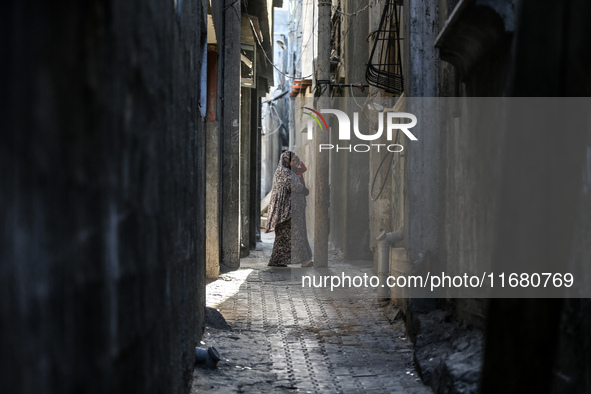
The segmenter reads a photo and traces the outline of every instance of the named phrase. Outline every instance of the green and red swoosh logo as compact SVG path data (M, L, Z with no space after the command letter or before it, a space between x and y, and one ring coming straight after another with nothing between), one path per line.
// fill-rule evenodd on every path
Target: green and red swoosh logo
M327 131L328 129L328 127L326 122L323 116L317 111L311 108L307 107L301 107L312 112L318 116L316 116L310 113L304 112L307 115L315 119L321 130L322 128L322 126L320 122L321 119ZM320 120L318 118L319 116Z

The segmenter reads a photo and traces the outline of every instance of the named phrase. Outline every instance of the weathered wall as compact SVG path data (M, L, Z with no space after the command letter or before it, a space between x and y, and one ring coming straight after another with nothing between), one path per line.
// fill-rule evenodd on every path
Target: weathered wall
M537 126L549 120L536 113L515 115L510 144L506 150L499 213L498 241L494 253L496 270L502 270L525 261L535 261L541 273L560 260L583 269L588 261L589 212L583 209L588 206L589 175L589 122L588 113L581 108L579 119L571 119L568 134L540 133ZM591 328L585 315L589 310L588 300L524 299L515 300L491 299L487 325L487 342L483 373L482 392L582 392L588 392L590 387L589 335ZM518 3L517 24L513 54L510 94L514 96L591 96L591 49L583 38L591 35L591 5L585 1L560 2L523 0ZM521 165L525 156L529 165ZM545 15L554 16L544 22Z
M399 192L402 189L395 189L391 181L397 179L392 176L392 172L388 173L388 168L392 159L390 155L385 151L381 150L380 152L370 152L368 177L369 213L370 218L369 227L370 232L369 237L369 246L373 253L374 261L374 272L378 272L377 261L378 263L377 243L376 239L382 230L389 232L395 230L393 222L393 196L395 192ZM382 6L373 6L368 9L368 33L376 31L379 27L384 7ZM368 94L373 102L381 105L385 103L377 98L385 95L384 91L373 86L368 87ZM376 34L369 34L367 49L367 56L369 59L375 40ZM387 143L387 137L385 133L375 143ZM369 117L375 115L374 111L365 111ZM372 129L377 129L377 123L374 123ZM382 186L383 187L382 194L379 193Z
M553 372L556 377L552 383L552 390L557 393L564 392L591 392L591 299L565 299L562 309L559 325L558 348ZM568 266L574 277L586 282L587 287L591 285L589 278L591 278L591 229L591 221L588 216L591 211L591 131L589 131L585 148L585 159L582 177L582 188L579 195L573 239L573 248Z
M438 257L450 272L461 272L475 264L491 266L497 272L510 272L512 265L526 261L535 261L539 272L548 272L559 260L582 280L587 280L589 271L589 204L591 148L589 144L588 117L573 119L567 135L556 131L540 132L549 119L539 116L540 111L498 114L495 119L507 133L484 133L481 124L491 121L476 114L466 119L464 108L458 106L457 117L442 124L440 150L440 213ZM543 96L587 96L591 95L590 50L583 37L589 36L591 8L587 2L488 1L462 2L462 8L453 20L445 21L456 1L440 1L442 31L436 44L442 59L453 63L439 66L439 96ZM448 302L463 323L486 326L486 351L481 392L588 392L590 387L589 301L582 299L498 299L488 300L467 299ZM412 225L416 218L411 208L408 214ZM414 46L420 48L423 37L419 36ZM428 74L417 74L417 79L424 81ZM548 107L545 115L561 109ZM425 67L421 65L411 72L420 73ZM430 158L424 164L434 165Z
M220 198L220 156L219 99L218 95L219 79L218 47L211 44L208 48L207 61L207 91L205 153L206 191L206 242L205 246L206 262L206 278L217 278L220 271L220 210L219 206ZM208 37L208 42L215 42L214 37Z
M196 344L202 330L204 297L204 203L203 126L198 105L203 39L201 31L202 2L179 2L176 11L172 2L144 1L90 1L84 3L71 1L3 2L1 18L2 93L9 98L0 111L4 131L0 135L0 210L3 224L0 236L0 393L78 393L183 392L190 377Z
M477 267L490 271L492 264L492 253L496 238L498 204L504 143L507 137L497 129L490 127L503 119L503 114L488 110L479 112L475 104L459 106L449 111L457 113L457 118L446 116L446 124L442 124L442 150L443 182L440 256L443 270L451 275L462 275L466 272L474 272ZM472 299L455 299L449 301L455 305L457 315L465 322L483 327L486 303ZM479 107L488 109L494 106L482 103ZM454 100L448 100L447 104L453 108Z
M241 36L241 2L234 2L226 6L220 2L213 2L212 8L218 33L218 42L221 48L219 62L221 66L219 75L220 81L220 158L221 188L220 193L221 223L221 231L220 272L226 272L239 268L240 248L239 229L240 223L239 219L240 207L239 198L240 156L239 152L240 142L240 91L241 87L240 74L241 62L240 58Z
M261 158L262 156L261 167L261 196L264 198L272 189L273 177L278 164L284 142L284 128L280 125L287 119L283 116L284 110L283 99L279 102L276 100L262 104L262 111L263 117L262 122L262 131L263 135L261 137L262 143Z
M420 268L427 270L429 266L441 264L449 272L461 273L478 264L491 265L496 228L496 204L499 192L500 158L504 136L497 133L474 133L488 123L490 113L466 116L474 112L462 107L452 108L438 108L441 102L411 99L404 109L412 112L429 114L418 128L419 141L405 144L404 162L394 161L395 168L404 167L404 177L394 174L393 204L396 211L401 202L404 207L404 220L406 237L402 244L409 248L411 259ZM497 11L487 5L464 5L458 19L448 20L457 1L409 2L404 9L406 25L403 30L406 41L404 58L405 82L405 97L486 96L502 96L506 87L510 47L509 31L513 23L510 4L503 2L496 4ZM483 317L486 313L486 301L477 299L448 300L458 317L468 324L484 325ZM421 304L425 301L417 300L418 309L425 310L435 307L431 301L426 309ZM439 118L435 115L441 112L446 114ZM505 22L499 14L506 16ZM444 105L455 105L449 101Z
M370 252L369 207L369 163L370 153L344 152L343 173L347 173L344 193L345 203L344 227L334 227L335 230L343 228L342 241L342 246L346 259L370 259L372 256ZM344 17L342 24L346 34L342 53L346 71L345 84L359 83L365 84L366 57L358 55L367 52L368 44L366 40L369 23L368 13L364 12L355 17ZM347 101L347 113L359 112L361 117L362 107L368 92L362 92L357 88L344 88L344 97L350 97ZM363 8L366 2L359 0L351 0L345 3L344 12L352 13ZM366 142L353 137L350 145ZM365 122L360 122L363 132L370 133L365 126ZM338 197L332 199L332 204L336 204Z
M304 111L296 110L304 106L312 106L313 102L312 95L308 87L307 94L301 93L297 98L292 99L293 123L295 125L293 147L294 151L306 165L308 169L304 176L307 188L309 189L309 194L306 198L307 203L306 210L306 218L308 239L313 248L314 232L315 208L315 190L314 186L315 182L315 173L314 169L317 149L317 142L313 139L308 141L307 125L309 117L304 115Z
M420 134L417 141L405 145L404 164L404 220L405 240L411 263L416 264L423 270L428 270L431 264L436 264L439 260L440 239L439 235L441 191L440 178L440 140L437 101L417 101L416 105L405 107L408 111L426 119L417 130ZM404 47L403 66L406 97L437 97L439 93L439 54L434 45L439 28L438 13L439 0L420 1L414 0L407 3L403 8L404 21L408 23L403 26ZM412 308L418 311L426 311L434 308L434 302L430 300L413 299Z
M272 90L262 102L261 109L261 124L262 128L261 145L261 183L260 192L262 199L271 191L273 178L280 156L282 146L293 146L294 140L289 134L294 132L291 123L293 116L289 92L293 78L287 78L284 74L293 75L293 56L294 48L293 31L291 31L292 16L287 1L283 3L284 8L274 8L274 22L273 39L275 43L273 47L273 59L278 69L273 69L273 81L269 81ZM276 43L279 39L283 42L283 46ZM302 7L297 7L300 12ZM278 71L282 69L283 74Z
M559 326L560 330L558 341L558 353L554 368L554 374L558 378L554 380L552 389L556 392L591 392L591 299L575 299L564 300ZM591 287L591 221L589 217L591 210L591 130L588 130L582 178L582 186L578 200L573 240L573 247L568 266L569 271L580 281L584 283L583 287Z
M250 148L252 156L250 162L250 182L249 186L250 190L251 203L249 208L250 212L249 237L250 249L256 249L256 243L261 240L261 234L260 230L261 216L260 212L261 206L261 151L262 147L261 140L261 97L266 92L267 88L261 89L259 84L257 89L251 89L251 133ZM259 95L260 90L263 94Z
M240 104L240 170L240 191L239 195L240 201L240 225L239 229L240 239L240 258L245 257L249 255L250 245L250 219L251 213L249 208L252 204L250 194L250 166L253 155L256 161L256 152L251 152L251 88L241 87L240 94L241 103Z
M217 278L220 272L220 248L219 225L219 140L219 123L216 121L206 122L206 246L206 274L207 278Z

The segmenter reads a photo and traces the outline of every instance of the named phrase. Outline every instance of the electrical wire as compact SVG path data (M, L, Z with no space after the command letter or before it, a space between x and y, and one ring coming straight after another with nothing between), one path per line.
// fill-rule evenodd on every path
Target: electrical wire
M388 156L388 154L385 155L379 165L374 176L370 192L370 198L372 202L374 202L379 198L383 191L387 182L388 178L392 165L394 157L394 155L392 152L388 152L392 154L392 155L389 167L388 165L388 170L384 179L384 181L377 195L374 199L373 195L373 191L375 186L375 182L379 173L379 171L385 160Z
M351 88L350 93L352 97L353 98L355 103L358 107L363 109L363 108L357 101L355 96L354 91L353 89L354 85L353 83L350 84Z
M307 49L309 44L310 44L310 40L314 37L318 37L317 36L314 32L316 28L318 21L318 19L316 19L312 28L311 31L310 37L308 39L305 45L302 47L301 52L302 54Z
M375 202L381 195L383 191L388 180L388 176L391 170L394 157L394 152L388 152L392 155L391 157L391 161L384 179L384 181L379 191L377 196L375 198L372 196L375 185L376 180L380 170L384 162L388 156L388 154L385 155L379 165L373 178L371 187L370 192L370 198L372 202ZM396 134L395 143L396 144L398 143L399 131L401 130L397 130Z
M270 58L261 43L255 28L252 20L249 14L245 10L245 14L247 17L251 26L251 28L258 44L264 55L268 63L276 69L279 73L288 78L295 79L308 79L313 76L318 72L319 73L324 70L325 67L330 64L330 58L321 66L319 66L317 70L310 74L302 77L303 76L298 77L294 75L290 75L282 71ZM347 30L340 41L344 41L348 36L352 24L350 24ZM362 12L369 7L371 3L364 8L359 10L351 15L356 15ZM237 10L234 6L235 2L231 4L231 8L238 14ZM247 7L247 2L243 0L243 4ZM348 15L347 13L340 12L341 14ZM312 33L313 36L313 30Z
M373 7L373 5L370 1L364 8L353 13L347 13L339 10L338 7L339 6L332 6L333 10L334 11L342 15L349 16L356 16L368 9L369 7Z
M274 67L278 72L288 78L308 79L314 75L316 71L309 75L302 77L297 77L293 75L289 75L278 68L269 57L267 53L263 47L261 43L251 18L247 11L245 12L250 24L257 42L265 57L268 63ZM330 63L330 57L317 71L318 72L323 71L326 66ZM234 7L231 8L235 9Z

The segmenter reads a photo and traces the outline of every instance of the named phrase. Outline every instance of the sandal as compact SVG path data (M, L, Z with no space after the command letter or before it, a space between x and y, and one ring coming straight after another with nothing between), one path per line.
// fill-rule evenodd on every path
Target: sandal
M306 268L310 267L314 267L314 263L313 260L311 260L305 264L302 264L301 267L305 267Z

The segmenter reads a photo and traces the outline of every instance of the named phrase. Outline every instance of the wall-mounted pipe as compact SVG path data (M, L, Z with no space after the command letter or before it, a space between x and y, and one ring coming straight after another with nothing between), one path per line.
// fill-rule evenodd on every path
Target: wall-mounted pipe
M378 293L378 300L390 299L390 290L386 282L387 279L390 274L389 263L389 252L391 247L394 246L395 242L402 240L404 237L404 228L400 227L397 231L387 233L383 230L376 239L378 248L378 276L379 280Z

